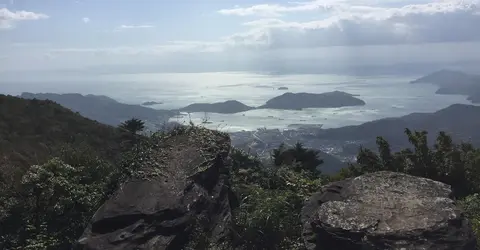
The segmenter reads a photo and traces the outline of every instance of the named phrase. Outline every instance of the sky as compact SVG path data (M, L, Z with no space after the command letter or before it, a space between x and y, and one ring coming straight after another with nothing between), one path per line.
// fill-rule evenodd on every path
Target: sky
M386 65L400 63L433 63L465 61L480 61L480 0L308 0L304 1L220 0L0 0L0 72L37 71L58 71L81 70L92 72L189 71L256 70L281 70L287 68L339 68L355 65Z

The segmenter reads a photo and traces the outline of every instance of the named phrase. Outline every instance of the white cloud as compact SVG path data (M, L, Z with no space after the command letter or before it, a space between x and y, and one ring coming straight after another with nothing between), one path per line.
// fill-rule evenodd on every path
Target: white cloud
M156 26L150 25L121 25L117 27L116 26L115 31L127 30L136 29L146 29L153 28Z
M480 41L480 31L477 27L480 22L479 7L475 1L445 1L422 4L412 4L399 7L388 7L349 5L342 3L346 1L335 1L338 5L329 5L327 9L331 13L325 18L307 22L298 22L286 21L276 18L269 18L251 21L243 24L251 29L246 32L235 34L226 38L227 43L243 46L258 46L268 48L305 48L329 46L377 45L388 44L410 44L421 43ZM293 7L288 7L277 5L274 12L268 11L258 12L259 8L235 9L236 13L251 13L254 9L256 14L263 13L275 13L291 11L303 11L318 6L320 1L315 1L308 4L298 4Z
M315 1L303 2L291 2L287 5L271 4L265 4L255 5L248 7L237 7L230 9L222 9L217 12L224 15L250 16L257 15L255 16L272 17L277 17L281 16L285 14L297 12L316 11L320 11L329 12L336 9L340 7L345 7L349 6L348 2L352 2L354 1L342 0L313 0ZM365 9L375 9L375 7L363 6L356 6L356 8L360 10ZM360 4L370 1L364 1L358 0L353 3Z
M312 0L314 1L291 2L285 5L275 4L262 4L245 7L236 6L230 9L222 9L217 12L224 15L248 16L279 17L289 13L315 11L326 12L337 11L341 9L347 9L345 8L355 9L359 11L367 11L375 9L380 9L377 4L392 4L427 3L432 1L424 0L380 0L382 1L374 0ZM461 0L455 0L458 1L464 2Z
M88 23L92 20L91 19L87 17L83 17L85 18L82 18L82 20L84 23Z
M49 16L45 14L26 11L11 11L6 8L0 8L0 29L9 29L14 27L15 23L21 21L36 20L45 19L49 18Z

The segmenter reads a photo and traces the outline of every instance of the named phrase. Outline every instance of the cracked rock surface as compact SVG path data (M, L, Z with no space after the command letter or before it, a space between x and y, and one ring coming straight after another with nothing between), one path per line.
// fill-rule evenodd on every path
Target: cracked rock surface
M444 250L451 249L466 250L475 249L476 242L469 223L451 196L452 192L448 185L428 179L416 177L404 174L383 171L363 175L358 177L329 184L309 199L302 210L303 236L308 250L321 249L325 250L344 249L367 249Z
M102 205L93 217L89 226L79 240L76 249L93 250L194 249L222 249L228 240L232 223L230 201L231 193L229 181L229 160L230 140L228 135L222 133L200 128L191 128L180 134L163 138L157 148L148 154L148 159L141 162L142 167L135 176L122 185L113 196Z

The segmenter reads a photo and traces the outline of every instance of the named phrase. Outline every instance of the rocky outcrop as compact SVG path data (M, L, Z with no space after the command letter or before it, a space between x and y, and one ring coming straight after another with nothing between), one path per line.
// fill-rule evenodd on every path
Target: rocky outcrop
M137 175L127 182L107 201L100 208L93 217L91 223L77 244L77 249L94 250L187 249L220 249L227 244L230 236L231 222L230 190L228 167L229 162L228 155L230 148L230 140L227 134L198 128L189 128L176 135L162 139L152 157L142 165Z
M328 185L309 199L302 210L303 236L307 249L337 250L366 249L401 249L444 250L448 249L457 250L471 250L475 249L476 242L469 223L457 207L451 196L452 191L448 185L431 180L398 173L386 172L377 172L337 182Z

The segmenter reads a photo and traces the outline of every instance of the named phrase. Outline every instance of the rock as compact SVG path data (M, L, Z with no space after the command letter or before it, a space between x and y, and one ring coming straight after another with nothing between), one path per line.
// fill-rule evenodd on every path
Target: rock
M150 160L140 168L142 175L137 175L128 181L108 200L103 204L93 217L89 226L79 240L76 249L95 250L187 249L221 249L220 246L227 244L230 236L231 222L231 193L228 176L229 162L228 153L230 149L230 139L226 134L205 129L195 128L190 128L181 134L163 139L152 158L156 163Z
M405 174L381 171L329 184L309 199L302 210L303 236L307 249L337 250L370 249L441 250L446 249L457 250L476 250L476 241L470 225L468 221L452 199L452 190L448 185L428 179L416 177Z

